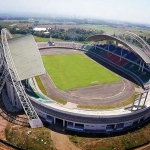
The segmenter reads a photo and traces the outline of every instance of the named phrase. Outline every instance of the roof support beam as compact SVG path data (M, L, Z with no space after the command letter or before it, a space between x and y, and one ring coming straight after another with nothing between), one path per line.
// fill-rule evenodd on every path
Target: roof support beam
M127 48L134 53L138 55L138 57L144 61L148 64L149 63L150 65L150 51L147 50L149 54L149 56L146 52L146 50L144 51L139 47L136 46L129 42L124 40L125 39L121 39L117 37L111 36L113 35L101 34L103 35L98 34L96 35L91 36L85 39L88 41L94 41L96 42L104 40L110 41L112 40L117 42L121 44Z
M26 115L27 115L28 119L29 119L29 123L32 128L38 127L42 127L43 125L43 124L37 114L29 99L28 95L27 95L21 82L18 78L19 78L13 61L9 48L7 40L7 36L11 35L10 34L7 29L2 29L1 34L3 47L3 51L4 57L5 57L3 61L5 62L5 66L4 66L7 71L8 71L11 78L11 81L21 103Z

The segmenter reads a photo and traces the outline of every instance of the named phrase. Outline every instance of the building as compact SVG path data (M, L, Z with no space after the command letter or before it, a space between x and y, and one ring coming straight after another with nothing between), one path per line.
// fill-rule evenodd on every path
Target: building
M42 126L40 120L44 121L50 124L55 124L59 123L63 128L77 132L106 133L118 132L127 130L138 127L150 120L150 96L148 92L149 91L145 91L138 96L139 100L134 101L132 106L129 109L125 108L120 108L111 110L85 110L76 108L72 109L71 108L67 108L42 94L37 87L34 78L34 76L40 75L45 73L42 61L34 40L32 36L30 35L25 36L8 40L6 36L10 34L6 29L2 29L2 44L0 48L1 58L1 78L0 78L2 94L3 101L9 101L13 108L19 109L24 109L25 112L29 120L31 127L37 127ZM96 35L87 39L97 41L106 39L109 40L113 39L129 48L131 52L118 47L114 47L110 45L101 45L95 44L94 46L84 45L81 48L81 50L86 51L94 57L96 57L112 65L113 68L117 66L120 70L136 79L139 84L144 88L149 79L150 78L148 66L145 66L145 63L149 63L149 57L142 52L144 51L139 51L129 44L115 37L110 36L106 35ZM133 73L129 65L129 68L124 68L123 70L124 65L127 61L131 62L136 65L138 65L137 70L139 69L142 74ZM133 59L129 59L128 55L134 55L134 53L138 54L140 61L133 63ZM112 56L118 60L116 61L111 61L110 57L106 56ZM118 48L117 53L115 50ZM108 55L109 52L112 55ZM91 49L88 47L92 47Z
M48 30L45 28L36 27L32 29L37 32L43 31L46 32Z

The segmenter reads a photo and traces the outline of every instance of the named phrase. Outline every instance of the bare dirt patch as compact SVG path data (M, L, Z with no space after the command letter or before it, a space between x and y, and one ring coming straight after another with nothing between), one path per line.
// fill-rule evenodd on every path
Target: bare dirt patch
M51 131L51 137L55 146L57 150L81 150L75 146L69 139L68 136L64 135L65 134L58 133L54 131Z
M133 149L135 150L150 150L150 144L148 144L141 147Z
M0 139L5 140L6 140L5 137L5 129L6 127L8 122L1 116L0 117Z
M7 146L4 144L0 142L0 150L16 150L12 148L8 146Z

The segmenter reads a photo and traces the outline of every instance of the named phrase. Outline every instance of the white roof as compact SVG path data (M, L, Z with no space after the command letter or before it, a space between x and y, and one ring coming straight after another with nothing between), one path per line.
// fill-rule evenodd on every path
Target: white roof
M37 31L46 31L46 28L40 28L36 27L32 30Z
M19 80L23 80L26 79L43 74L45 74L45 70L38 48L33 36L31 35L28 35L17 38L15 38L8 40L8 42L9 47L12 57L13 61L17 71L19 78Z
M48 30L47 32L44 32L44 34L49 34Z

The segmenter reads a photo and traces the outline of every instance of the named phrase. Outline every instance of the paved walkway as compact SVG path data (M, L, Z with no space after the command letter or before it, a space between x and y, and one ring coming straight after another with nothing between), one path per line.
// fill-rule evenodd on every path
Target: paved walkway
M56 131L51 131L51 137L55 146L57 150L82 150L78 148L69 140L68 136L60 133L54 132Z
M4 143L0 143L0 150L16 150L12 148L3 144Z
M77 104L69 102L67 102L66 105L63 106L67 108L73 108L71 109L76 108L77 108Z

